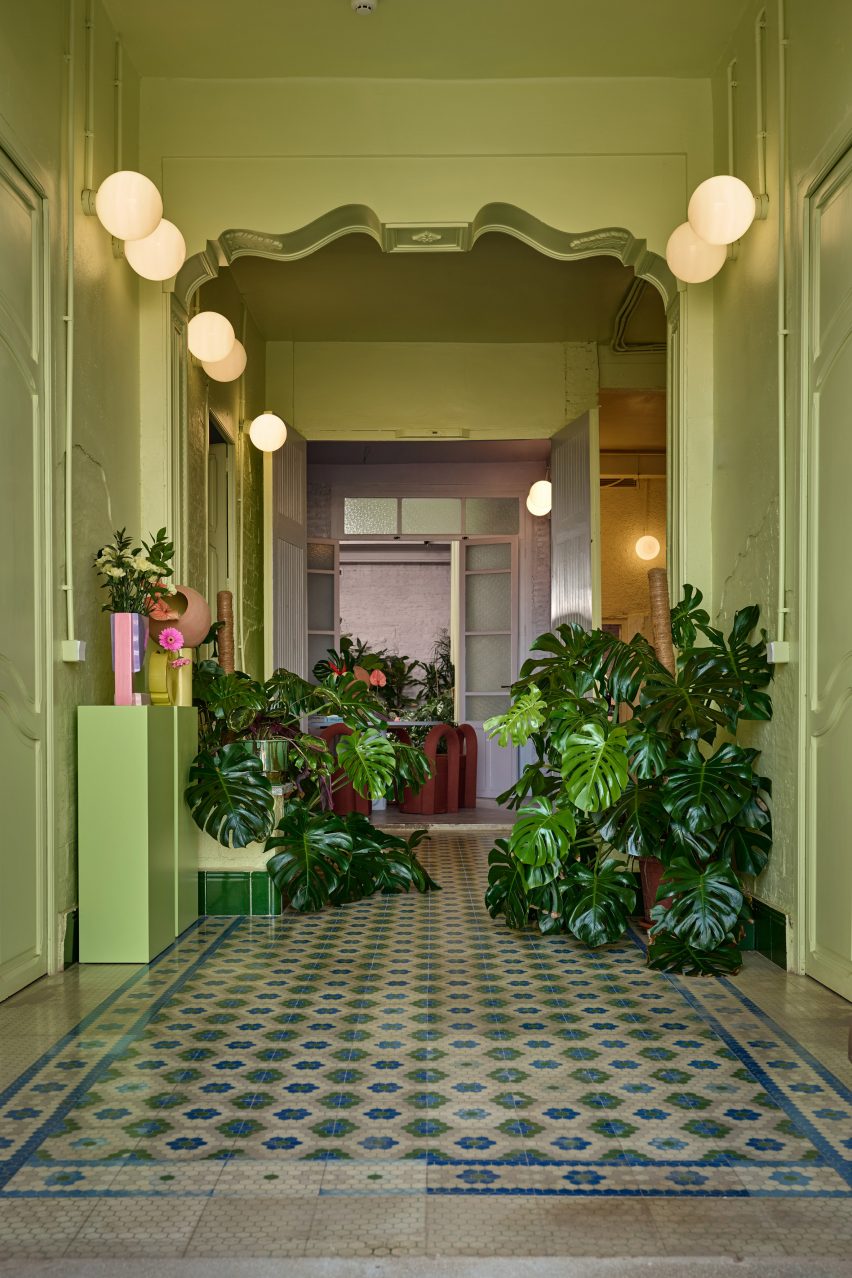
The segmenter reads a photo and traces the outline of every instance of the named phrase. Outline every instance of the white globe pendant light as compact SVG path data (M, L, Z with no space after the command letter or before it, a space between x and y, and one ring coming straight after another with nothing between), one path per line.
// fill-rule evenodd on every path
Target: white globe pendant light
M659 555L661 547L657 538L651 535L644 535L638 539L635 545L635 552L640 559L648 561L655 559Z
M702 182L693 193L688 206L688 220L695 233L705 242L712 245L728 245L741 238L750 227L756 215L756 202L751 190L743 181L731 175L719 175Z
M168 220L163 219L152 233L143 239L125 241L125 257L132 268L145 279L159 281L170 279L175 276L185 260L186 250L184 238L178 228Z
M700 283L710 279L720 271L726 260L727 250L724 245L710 245L698 236L688 221L676 228L669 238L666 249L666 260L674 275L680 280L687 283Z
M552 483L547 479L535 481L532 485L526 500L527 509L535 516L541 517L549 513L552 507Z
M216 363L225 359L233 349L236 339L233 327L226 317L214 311L201 311L188 322L187 339L190 352L203 363Z
M122 170L113 173L100 185L95 198L95 210L100 221L107 231L118 239L127 240L137 240L145 238L155 231L162 218L163 212L162 198L155 184L142 174L134 171Z
M243 345L239 340L235 340L232 350L223 360L215 362L202 361L202 366L208 377L218 382L232 382L241 376L247 364L247 354Z
M284 444L287 436L287 427L283 420L272 412L266 411L253 420L249 429L250 440L262 452L274 452Z

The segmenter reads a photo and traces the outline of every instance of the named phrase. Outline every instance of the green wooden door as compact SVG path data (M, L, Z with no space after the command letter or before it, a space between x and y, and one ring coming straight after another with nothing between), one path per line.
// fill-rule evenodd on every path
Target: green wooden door
M0 809L4 825L0 845L0 999L46 973L46 882L49 821L46 753L48 742L45 723L48 702L46 602L48 598L45 483L47 474L45 393L46 367L44 213L42 199L4 152L0 151L0 458L0 774Z
M852 151L832 170L811 202L809 226L808 360L809 406L808 510L806 519L808 592L804 623L808 699L806 711L807 785L807 936L806 971L820 981L852 1000L852 787L849 780L852 755L852 581L849 568L852 515L849 492L852 473L852 159Z

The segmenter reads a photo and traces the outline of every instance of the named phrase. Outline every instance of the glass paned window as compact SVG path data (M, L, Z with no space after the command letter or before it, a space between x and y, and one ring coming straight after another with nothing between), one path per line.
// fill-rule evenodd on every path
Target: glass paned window
M468 570L478 570L509 569L511 565L511 547L509 542L490 544L472 544L467 547L467 553L466 565Z
M506 713L510 705L510 697L498 695L487 696L467 695L466 700L466 707L465 718L471 722L482 722L494 716Z
M307 546L307 565L309 569L325 569L334 571L335 549L334 544L312 542L308 541Z
M465 532L469 534L517 534L519 527L519 503L517 498L467 498L465 505Z
M397 533L397 498L347 497L344 500L344 533L348 535L392 535Z
M457 498L403 498L401 529L402 533L461 533L461 500Z
M471 631L511 631L511 573L484 573L482 574L468 574L466 581L466 630Z
M468 692L496 692L511 682L511 635L466 636L466 683Z

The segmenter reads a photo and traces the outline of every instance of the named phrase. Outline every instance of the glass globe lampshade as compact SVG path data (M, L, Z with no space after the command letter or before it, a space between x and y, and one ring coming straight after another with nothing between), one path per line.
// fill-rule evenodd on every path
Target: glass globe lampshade
M287 436L287 427L283 420L273 413L266 411L253 420L250 426L249 433L251 441L261 452L274 452L284 444Z
M710 279L720 271L726 260L727 254L726 246L720 245L710 245L698 236L688 221L676 228L669 238L666 249L666 260L674 275L680 280L687 283L700 283Z
M727 175L719 175L702 182L693 193L688 206L688 220L695 233L705 242L712 245L727 245L739 239L749 228L756 215L755 198L748 186L738 178Z
M224 359L216 362L202 361L202 366L207 375L213 380L220 382L231 382L241 376L247 364L247 354L243 345L239 340L235 340L232 350Z
M134 171L123 170L112 173L100 186L94 199L97 216L107 231L118 239L139 241L154 232L163 217L162 197L154 183L142 174Z
M648 561L655 559L659 554L661 549L659 540L655 537L651 535L644 535L638 539L635 545L635 552L640 559Z
M161 219L160 223L152 233L143 239L125 241L125 257L129 264L139 275L148 280L161 281L172 278L182 266L186 256L186 248L184 238L178 228L166 219Z
M537 481L532 484L526 500L527 509L535 516L543 516L551 512L552 502L552 483L546 479Z
M201 311L188 322L187 339L190 352L203 363L216 363L225 359L233 349L236 339L233 327L226 317L214 311Z

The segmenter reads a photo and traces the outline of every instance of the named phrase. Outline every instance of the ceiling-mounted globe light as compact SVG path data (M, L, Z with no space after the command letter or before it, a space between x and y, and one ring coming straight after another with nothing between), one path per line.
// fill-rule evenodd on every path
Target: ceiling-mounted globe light
M171 222L163 218L153 232L143 239L125 241L124 251L126 259L132 268L145 279L159 281L170 279L176 275L186 258L186 245L180 230Z
M547 479L536 481L532 484L526 500L527 509L535 516L541 517L548 514L552 507L552 483Z
M373 13L377 6L379 0L351 0L351 7L354 12L365 15Z
M188 322L187 339L190 352L202 362L215 363L225 359L233 349L236 339L233 327L226 317L214 311L201 311Z
M655 537L651 535L644 535L638 539L635 545L635 552L640 559L647 561L657 558L660 553L661 548L659 540Z
M120 170L107 177L98 189L95 199L95 210L100 221L107 231L118 239L136 241L152 234L162 219L163 207L161 195L152 181L140 173L128 170Z
M715 276L726 262L727 250L725 246L711 245L698 236L688 221L684 222L673 231L666 246L666 260L674 275L680 280L687 283L701 283Z
M749 187L741 180L731 175L719 175L702 182L693 193L688 206L688 221L695 232L702 240L711 245L728 245L742 237L751 225L756 215L755 197Z
M247 364L247 354L243 345L239 340L235 340L232 350L223 360L215 362L202 361L202 367L210 378L218 382L232 382L241 376Z
M285 442L287 435L287 427L283 420L272 412L266 411L250 422L249 435L252 442L260 451L271 453L278 450Z

